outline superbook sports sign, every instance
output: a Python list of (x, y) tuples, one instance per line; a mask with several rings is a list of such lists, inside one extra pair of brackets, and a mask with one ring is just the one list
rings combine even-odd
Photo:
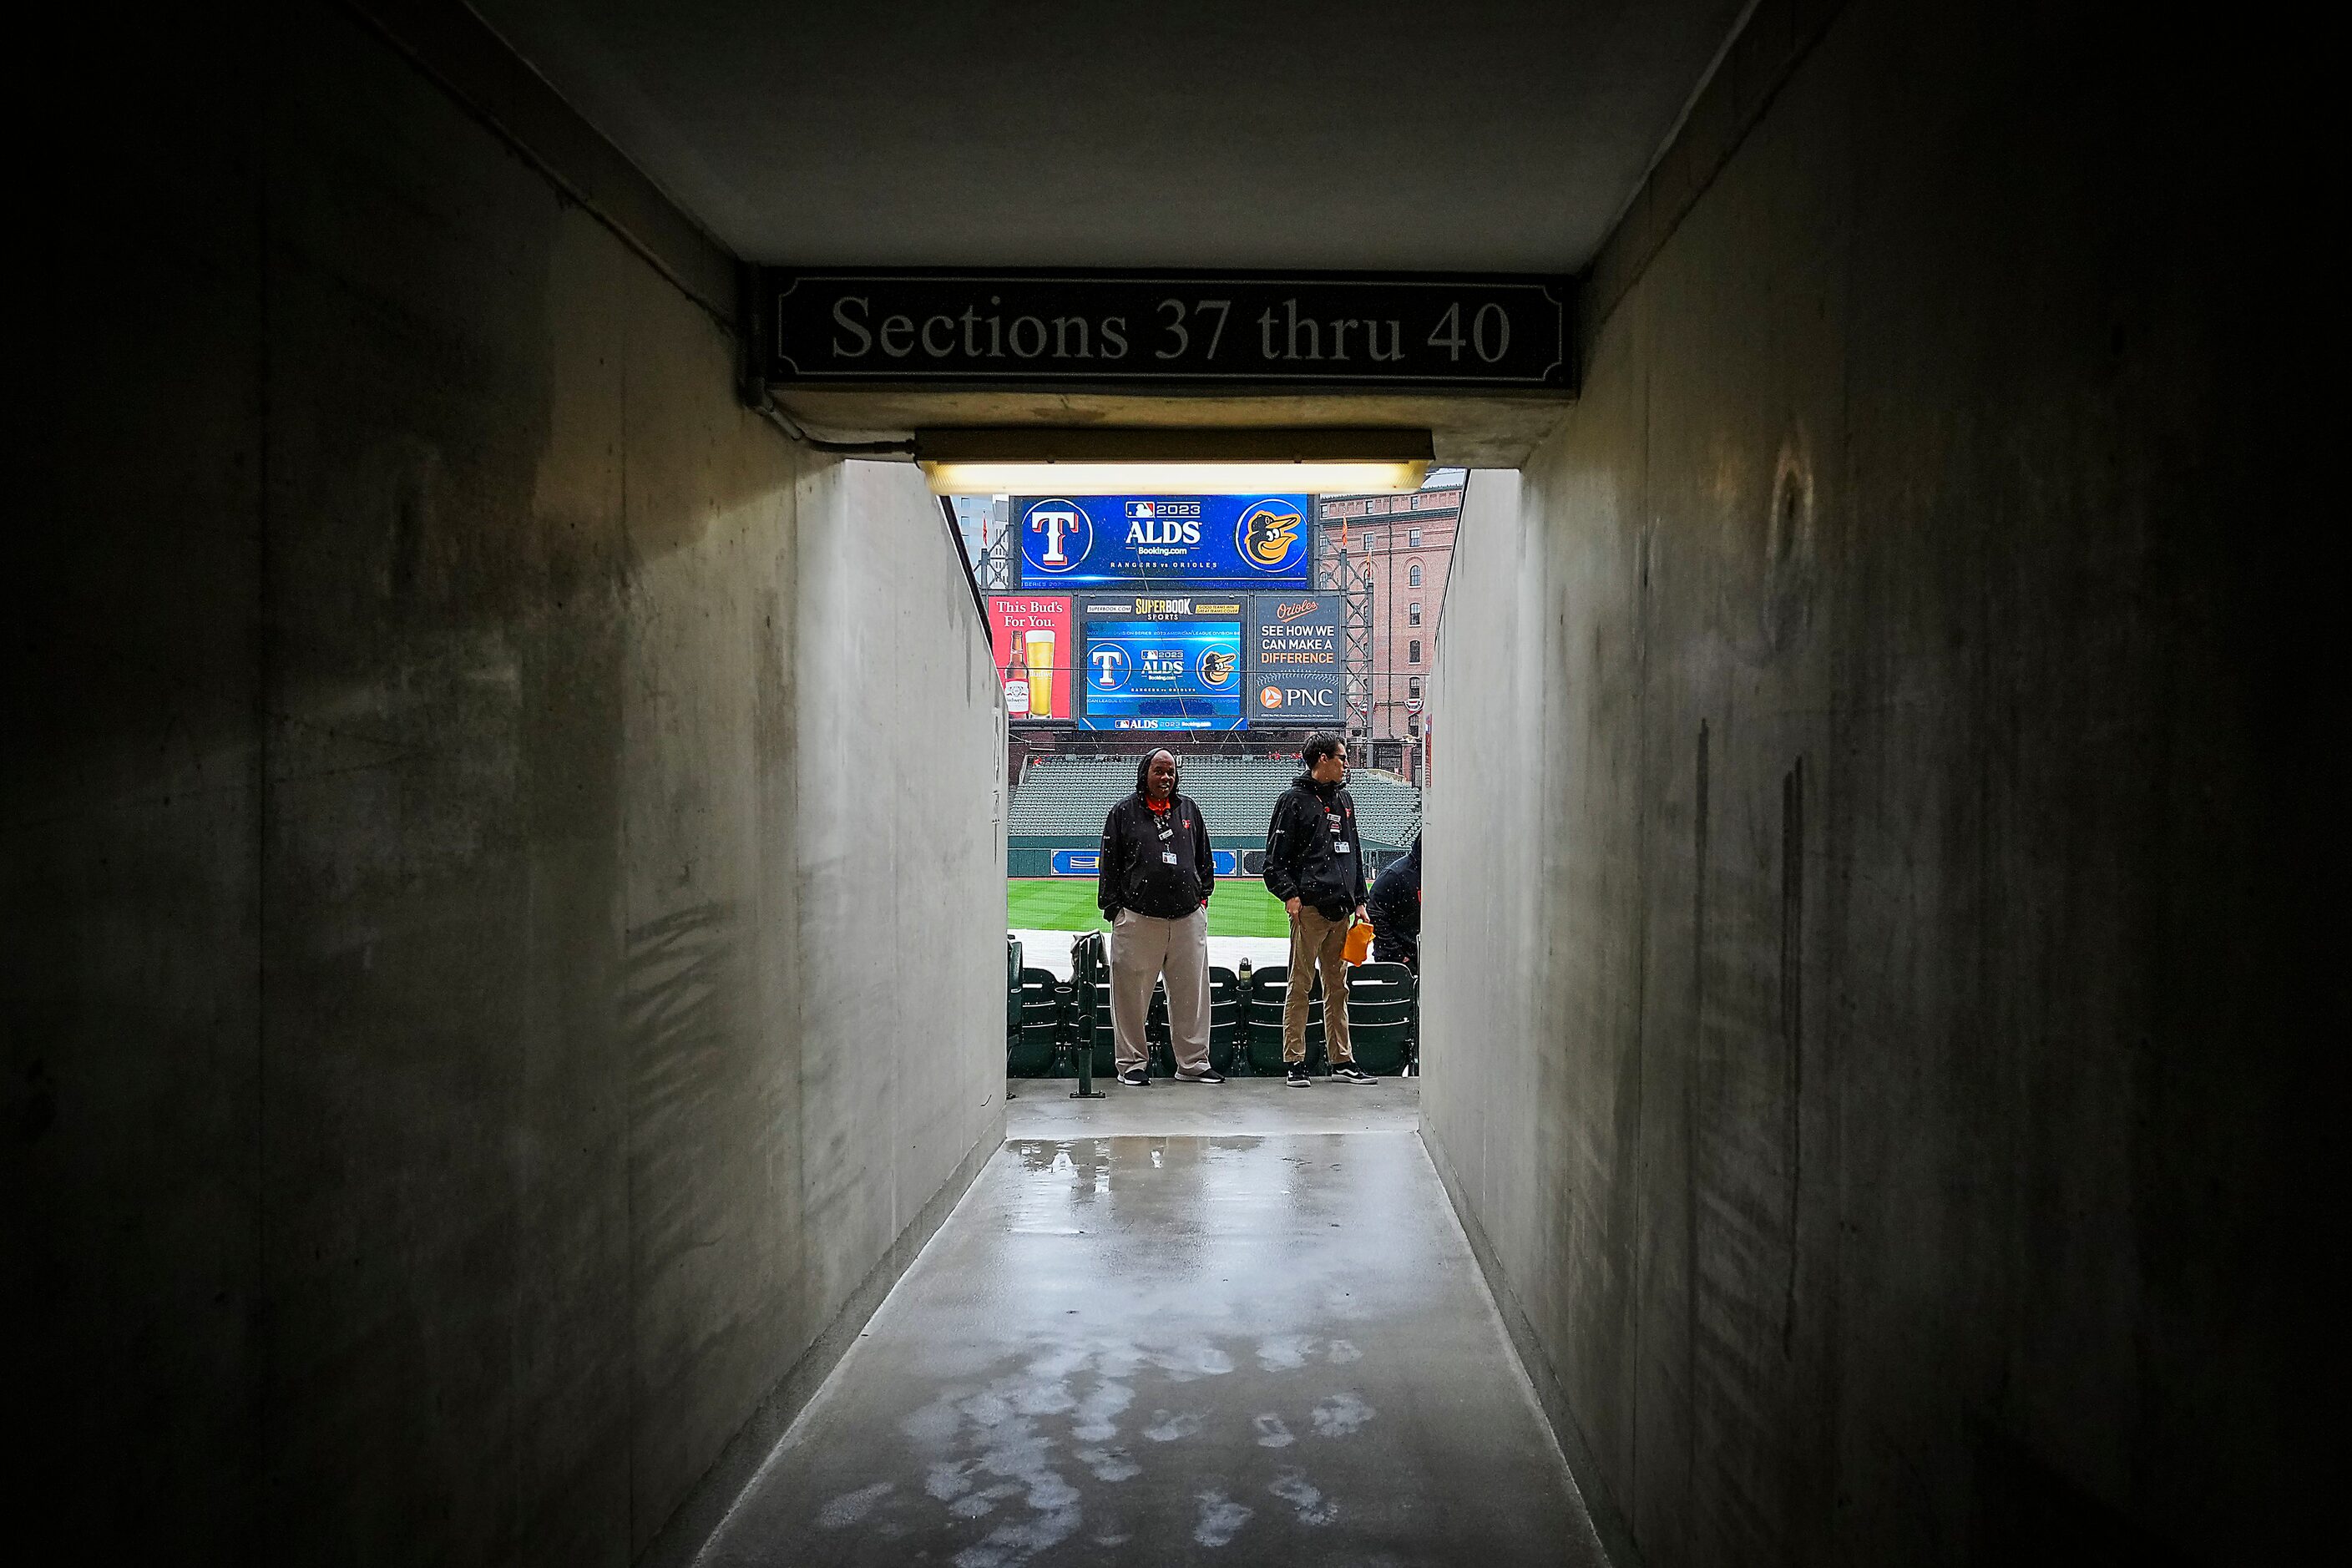
[(1194, 496), (1015, 497), (1011, 509), (1020, 538), (1021, 587), (1127, 585), (1165, 582), (1197, 587), (1271, 588), (1307, 584), (1311, 557), (1311, 501), (1305, 495), (1261, 496)]
[(1014, 269), (767, 268), (751, 310), (772, 385), (855, 384), (1019, 389), (1214, 385), (1509, 388), (1573, 392), (1569, 331), (1572, 284), (1564, 278), (1515, 275), (1032, 271)]

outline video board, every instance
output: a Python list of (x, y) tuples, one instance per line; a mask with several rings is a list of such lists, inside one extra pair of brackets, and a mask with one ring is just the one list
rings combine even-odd
[(1311, 564), (1313, 505), (1307, 496), (1164, 496), (1013, 497), (1009, 515), (1019, 536), (1018, 586), (1037, 591), (1112, 586), (1182, 592), (1197, 589), (1255, 590), (1307, 586)]
[(1179, 730), (1335, 727), (1344, 717), (1341, 595), (1328, 593), (997, 595), (989, 599), (989, 622), (1009, 720), (1018, 725), (1056, 723), (1101, 730)]
[(1238, 596), (1077, 596), (1076, 605), (1082, 675), (1078, 727), (1097, 730), (1220, 730), (1243, 728), (1246, 720), (1242, 707), (1244, 604)]

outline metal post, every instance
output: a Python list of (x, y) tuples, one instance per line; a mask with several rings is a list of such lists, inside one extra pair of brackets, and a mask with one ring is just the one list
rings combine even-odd
[[(1025, 1023), (1025, 1010), (1020, 978), (1023, 951), (1021, 942), (1007, 932), (1009, 1001), (1008, 1011), (1008, 1058), (1013, 1045), (1021, 1038)], [(1006, 1100), (1018, 1097), (1011, 1086), (1011, 1075), (1008, 1069)]]
[(1077, 1011), (1079, 1087), (1068, 1098), (1082, 1099), (1108, 1098), (1093, 1087), (1092, 1059), (1095, 1047), (1097, 986), (1097, 962), (1101, 944), (1099, 933), (1088, 933), (1078, 938), (1073, 948), (1073, 975), (1079, 997)]
[(975, 580), (982, 591), (997, 593), (1011, 591), (1012, 585), (1012, 568), (1010, 559), (1012, 531), (1008, 528), (1001, 531), (984, 549), (981, 557), (973, 565)]
[(1359, 569), (1344, 546), (1318, 562), (1321, 588), (1341, 595), (1343, 655), (1343, 700), (1350, 738), (1360, 737), (1364, 746), (1350, 761), (1370, 764), (1373, 716), (1380, 694), (1375, 690), (1376, 628), (1374, 625), (1374, 581), (1369, 559)]

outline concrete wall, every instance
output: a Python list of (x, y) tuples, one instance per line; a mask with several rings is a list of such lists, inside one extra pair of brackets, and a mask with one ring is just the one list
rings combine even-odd
[(11, 1405), (40, 1455), (24, 1493), (50, 1525), (174, 1562), (624, 1563), (685, 1546), (1001, 1136), (1002, 724), (984, 635), (916, 470), (813, 458), (733, 402), (733, 338), (348, 11), (289, 7), (61, 48), (38, 147), (59, 151), (34, 189), (48, 263), (32, 319), (35, 468), (12, 637), (0, 984), (9, 1077)]
[(2296, 1216), (2328, 1142), (2302, 1110), (2322, 1004), (2312, 977), (2314, 779), (2320, 604), (2304, 557), (2293, 392), (2269, 357), (2296, 297), (2291, 268), (2254, 283), (2274, 225), (2243, 175), (2271, 156), (2271, 124), (2210, 34), (2125, 37), (2086, 12), (1860, 0), (1846, 6), (1594, 336), (1580, 406), (1520, 476), (1475, 476), (1443, 626), (1433, 706), (1444, 716), (1426, 810), (1424, 1132), (1621, 1557), (1654, 1563), (2278, 1561), (2317, 1496), (2310, 1452), (2288, 1439), (2312, 1241)]

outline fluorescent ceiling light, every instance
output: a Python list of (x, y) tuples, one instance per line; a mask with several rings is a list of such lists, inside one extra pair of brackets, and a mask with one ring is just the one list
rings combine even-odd
[(1432, 465), (1431, 437), (1426, 430), (1086, 428), (1013, 427), (919, 432), (916, 456), (935, 494), (1378, 493), (1418, 489)]
[(923, 463), (932, 493), (944, 496), (995, 494), (1088, 496), (1130, 494), (1339, 493), (1347, 494), (1408, 492), (1419, 489), (1428, 468), (1423, 463)]

